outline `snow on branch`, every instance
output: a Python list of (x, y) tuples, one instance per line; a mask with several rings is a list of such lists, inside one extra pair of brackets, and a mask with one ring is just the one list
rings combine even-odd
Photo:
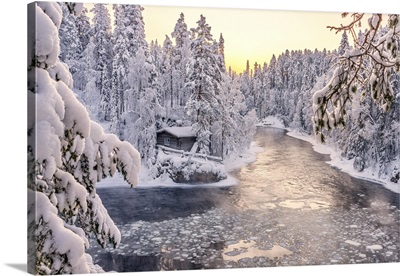
[[(57, 3), (38, 2), (33, 4), (33, 14), (28, 15), (36, 20), (36, 34), (28, 37), (36, 42), (28, 41), (33, 48), (28, 55), (28, 83), (28, 98), (33, 107), (29, 114), (33, 116), (28, 121), (28, 196), (30, 200), (28, 208), (29, 228), (29, 269), (32, 274), (60, 274), (102, 272), (101, 268), (93, 264), (92, 259), (85, 252), (85, 248), (89, 248), (88, 237), (94, 235), (103, 247), (110, 241), (116, 247), (121, 239), (120, 232), (108, 214), (96, 192), (95, 184), (105, 177), (113, 176), (117, 170), (122, 173), (125, 179), (132, 187), (137, 184), (140, 165), (140, 155), (129, 143), (121, 141), (113, 134), (105, 134), (101, 126), (90, 120), (87, 110), (79, 101), (72, 90), (72, 77), (67, 66), (59, 60), (60, 44), (58, 33), (62, 17), (62, 10)], [(82, 4), (70, 5), (74, 13), (79, 13)]]
[[(324, 128), (329, 130), (340, 125), (345, 126), (346, 104), (352, 100), (352, 94), (356, 93), (360, 87), (367, 87), (371, 90), (371, 95), (376, 104), (386, 111), (389, 110), (394, 99), (394, 94), (392, 86), (392, 81), (395, 71), (399, 71), (400, 63), (399, 49), (400, 39), (400, 21), (399, 15), (389, 15), (388, 25), (382, 29), (382, 14), (374, 14), (368, 19), (369, 29), (362, 37), (357, 38), (355, 32), (355, 28), (360, 25), (364, 14), (352, 13), (353, 20), (350, 24), (337, 27), (327, 26), (331, 30), (335, 30), (337, 33), (341, 31), (350, 31), (354, 40), (354, 48), (346, 50), (344, 54), (340, 57), (335, 71), (329, 83), (322, 89), (316, 92), (313, 96), (313, 121), (315, 134), (319, 140), (324, 141), (324, 135), (321, 133)], [(342, 15), (347, 17), (347, 12)]]
[(56, 207), (51, 203), (47, 196), (40, 192), (28, 190), (28, 196), (35, 197), (35, 204), (28, 206), (28, 212), (35, 213), (34, 219), (29, 222), (28, 232), (29, 236), (33, 241), (35, 247), (29, 249), (35, 252), (28, 252), (36, 255), (35, 265), (37, 274), (71, 273), (89, 273), (89, 269), (86, 264), (86, 259), (84, 253), (86, 239), (66, 227), (62, 219), (58, 216)]

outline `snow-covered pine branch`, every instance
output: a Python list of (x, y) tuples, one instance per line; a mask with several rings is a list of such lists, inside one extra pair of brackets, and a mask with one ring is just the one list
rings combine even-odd
[[(99, 180), (112, 175), (117, 171), (121, 172), (128, 183), (133, 187), (137, 184), (140, 165), (140, 158), (138, 153), (129, 143), (120, 141), (115, 135), (104, 133), (101, 126), (91, 121), (85, 107), (78, 101), (72, 90), (72, 78), (67, 66), (58, 59), (60, 48), (58, 33), (63, 12), (57, 3), (40, 2), (31, 4), (29, 17), (37, 26), (29, 32), (28, 73), (28, 98), (29, 102), (28, 139), (28, 203), (29, 271), (35, 274), (58, 274), (100, 272), (100, 268), (92, 263), (91, 257), (85, 254), (85, 249), (89, 247), (88, 238), (94, 235), (103, 247), (110, 241), (115, 247), (120, 241), (120, 234), (96, 193), (95, 185)], [(69, 4), (69, 9), (77, 13), (82, 9), (81, 4)]]
[(346, 111), (345, 106), (352, 100), (352, 94), (357, 92), (359, 88), (369, 86), (372, 98), (385, 111), (389, 110), (394, 98), (394, 94), (392, 86), (392, 81), (395, 71), (399, 71), (400, 63), (399, 47), (400, 45), (400, 15), (389, 15), (388, 23), (385, 29), (380, 28), (382, 23), (382, 14), (374, 14), (368, 19), (369, 29), (364, 35), (362, 40), (357, 39), (355, 32), (355, 28), (359, 23), (364, 14), (353, 14), (353, 20), (351, 24), (339, 27), (327, 27), (332, 30), (341, 31), (350, 31), (354, 40), (354, 49), (347, 49), (340, 58), (336, 69), (331, 80), (324, 88), (316, 92), (313, 96), (313, 107), (314, 115), (313, 117), (314, 129), (317, 139), (324, 142), (324, 137), (322, 130), (325, 128), (329, 130), (334, 127), (341, 125), (345, 126), (345, 119)]

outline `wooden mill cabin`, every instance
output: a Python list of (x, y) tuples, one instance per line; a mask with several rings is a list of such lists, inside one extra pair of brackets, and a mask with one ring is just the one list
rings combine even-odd
[(157, 145), (159, 145), (179, 150), (187, 151), (191, 151), (192, 148), (196, 141), (196, 135), (191, 131), (192, 126), (182, 127), (177, 126), (173, 127), (166, 127), (157, 131)]

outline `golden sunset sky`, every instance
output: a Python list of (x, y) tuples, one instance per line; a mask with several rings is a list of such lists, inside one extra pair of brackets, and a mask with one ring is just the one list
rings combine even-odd
[[(341, 35), (329, 30), (325, 26), (332, 25), (337, 26), (349, 22), (349, 18), (342, 19), (340, 12), (347, 10), (338, 8), (336, 12), (329, 11), (321, 12), (291, 11), (273, 10), (265, 8), (234, 8), (238, 5), (230, 4), (225, 4), (226, 8), (219, 8), (224, 6), (219, 0), (219, 6), (209, 8), (204, 1), (188, 1), (181, 5), (176, 5), (176, 1), (139, 1), (144, 8), (143, 14), (145, 25), (146, 41), (156, 40), (162, 45), (166, 34), (170, 37), (181, 11), (185, 16), (185, 21), (189, 28), (196, 27), (201, 14), (205, 15), (207, 23), (211, 26), (211, 32), (217, 41), (221, 32), (225, 40), (225, 53), (226, 65), (239, 73), (243, 71), (248, 59), (251, 67), (256, 63), (269, 62), (273, 54), (277, 56), (286, 50), (323, 49), (332, 50), (337, 48), (341, 39)], [(129, 0), (116, 3), (135, 3)], [(196, 3), (204, 7), (194, 7)], [(364, 23), (362, 29), (366, 28), (368, 24)], [(169, 6), (162, 6), (163, 2)], [(354, 11), (350, 7), (347, 11)], [(147, 2), (153, 5), (146, 5)]]
[(143, 16), (146, 26), (146, 37), (148, 41), (157, 39), (162, 44), (166, 33), (170, 36), (181, 11), (185, 16), (185, 20), (189, 28), (196, 27), (201, 14), (205, 16), (214, 38), (218, 40), (221, 32), (225, 41), (225, 57), (227, 66), (231, 66), (236, 72), (242, 72), (248, 59), (252, 67), (255, 62), (262, 63), (269, 62), (273, 54), (278, 55), (286, 50), (322, 49), (332, 50), (338, 47), (341, 37), (328, 30), (325, 26), (335, 23), (339, 23), (341, 18), (340, 13), (287, 11), (276, 11), (223, 8), (200, 8), (166, 7), (144, 6)]

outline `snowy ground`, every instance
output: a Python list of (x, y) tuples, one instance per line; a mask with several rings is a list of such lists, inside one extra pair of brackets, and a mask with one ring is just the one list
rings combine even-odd
[[(230, 173), (237, 169), (238, 169), (247, 164), (254, 162), (258, 153), (264, 150), (253, 142), (249, 149), (240, 156), (227, 158), (224, 163), (226, 170), (228, 173), (227, 179), (218, 182), (198, 185), (181, 183), (177, 183), (173, 182), (171, 178), (165, 176), (154, 179), (149, 179), (149, 173), (146, 168), (142, 166), (138, 188), (170, 187), (180, 187), (185, 188), (194, 187), (227, 187), (235, 185), (238, 183), (237, 179)], [(117, 174), (111, 178), (107, 178), (96, 184), (96, 188), (122, 187), (120, 186), (127, 187), (128, 184), (123, 178), (121, 174)]]
[(324, 154), (329, 154), (331, 161), (326, 162), (334, 167), (338, 168), (342, 171), (347, 173), (354, 177), (371, 181), (381, 184), (386, 188), (396, 193), (400, 193), (400, 185), (392, 182), (388, 179), (383, 179), (378, 176), (371, 168), (367, 168), (360, 172), (356, 171), (353, 167), (353, 160), (348, 160), (342, 157), (340, 151), (333, 148), (333, 146), (319, 144), (313, 137), (305, 134), (294, 131), (289, 131), (287, 134), (292, 137), (306, 141), (312, 144), (315, 151)]
[(269, 116), (265, 118), (259, 123), (255, 125), (258, 126), (266, 126), (278, 128), (283, 129), (285, 129), (285, 127), (281, 120), (279, 118), (271, 116)]
[(311, 136), (304, 133), (299, 132), (289, 128), (285, 128), (283, 124), (280, 119), (275, 117), (270, 116), (264, 119), (263, 119), (261, 123), (257, 124), (257, 126), (265, 126), (279, 128), (288, 130), (287, 135), (308, 142), (312, 144), (315, 151), (322, 154), (329, 154), (331, 160), (326, 163), (330, 164), (330, 165), (339, 169), (344, 172), (349, 174), (354, 177), (371, 181), (381, 184), (386, 188), (396, 193), (400, 193), (400, 185), (392, 182), (388, 179), (381, 178), (370, 168), (365, 169), (361, 172), (356, 171), (353, 167), (353, 160), (348, 160), (342, 157), (340, 150), (336, 149), (331, 145), (323, 145), (319, 143)]
[(235, 158), (236, 157), (228, 157), (224, 162), (227, 172), (231, 172), (240, 168), (247, 164), (254, 162), (256, 159), (257, 153), (264, 151), (265, 150), (261, 147), (257, 146), (256, 143), (252, 142), (249, 149), (246, 151), (241, 155)]

